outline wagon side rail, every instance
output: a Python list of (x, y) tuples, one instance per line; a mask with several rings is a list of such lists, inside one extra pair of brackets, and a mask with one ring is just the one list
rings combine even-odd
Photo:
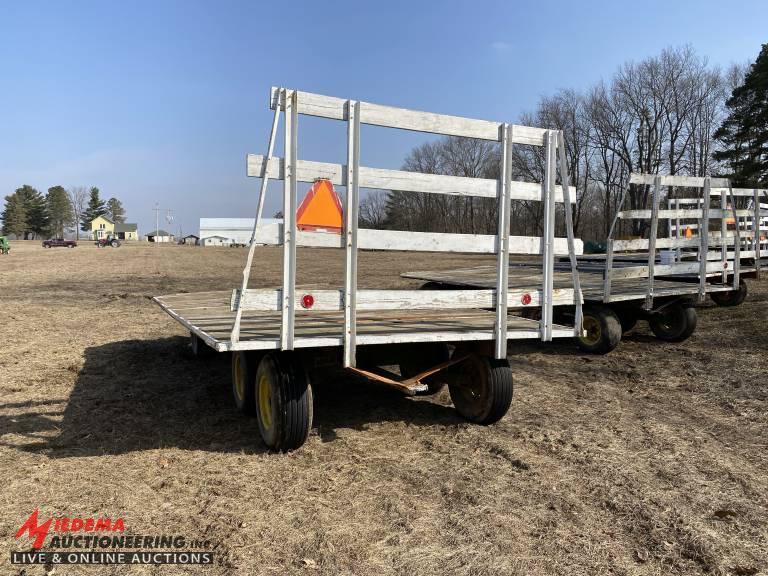
[[(729, 215), (728, 222), (739, 227), (740, 249), (740, 257), (742, 261), (742, 272), (746, 266), (752, 265), (756, 276), (759, 279), (762, 266), (761, 259), (768, 257), (768, 189), (736, 188), (711, 188), (711, 195), (721, 197), (721, 206), (725, 204), (726, 213), (731, 214), (725, 199), (731, 191), (737, 202), (741, 201), (743, 208), (737, 210), (738, 216), (734, 222)], [(669, 223), (669, 238), (685, 239), (677, 250), (677, 260), (694, 257), (698, 258), (699, 221), (679, 218)], [(710, 231), (711, 243), (717, 246), (728, 245), (727, 260), (733, 260), (735, 256), (734, 246), (736, 239), (734, 234), (723, 235), (718, 231)], [(701, 208), (702, 198), (669, 198), (667, 204), (669, 209), (697, 210)], [(707, 253), (707, 260), (721, 260), (723, 251), (711, 251)]]
[[(570, 217), (566, 222), (567, 238), (555, 238), (555, 203), (575, 203), (576, 193), (564, 171), (564, 140), (557, 131), (408, 110), (296, 91), (284, 88), (272, 88), (269, 107), (285, 117), (285, 158), (272, 157), (273, 136), (267, 156), (247, 155), (247, 175), (262, 178), (259, 216), (268, 179), (283, 180), (283, 223), (263, 226), (257, 220), (241, 289), (233, 291), (231, 306), (239, 319), (244, 310), (281, 310), (281, 350), (294, 348), (294, 323), (297, 310), (344, 310), (344, 366), (355, 367), (357, 310), (396, 309), (406, 310), (427, 309), (495, 308), (494, 334), (497, 359), (506, 357), (508, 308), (535, 306), (541, 307), (540, 339), (551, 340), (555, 300), (568, 299), (580, 309), (581, 296), (574, 256), (582, 247), (574, 238)], [(360, 165), (360, 124), (365, 124), (445, 135), (498, 141), (502, 155), (500, 179), (471, 178), (365, 167)], [(496, 290), (447, 295), (436, 291), (373, 291), (357, 289), (357, 251), (362, 249), (480, 253), (497, 255), (498, 281)], [(498, 202), (499, 223), (496, 235), (481, 235), (362, 229), (358, 227), (360, 188), (492, 198)], [(346, 188), (342, 235), (297, 230), (296, 217), (297, 182), (312, 182), (321, 177)], [(331, 247), (344, 248), (346, 256), (344, 289), (313, 292), (309, 294), (296, 294), (296, 246)], [(298, 157), (298, 115), (314, 116), (344, 121), (347, 125), (347, 164), (306, 161)], [(283, 287), (278, 290), (249, 290), (247, 284), (254, 244), (283, 245)], [(507, 275), (510, 253), (542, 255), (543, 283), (536, 291), (509, 294)], [(513, 147), (520, 144), (545, 147), (546, 164), (543, 182), (517, 182), (512, 179), (511, 162)], [(543, 237), (510, 235), (511, 200), (543, 201), (545, 216)], [(574, 289), (553, 291), (554, 258), (556, 254), (572, 256)], [(233, 325), (232, 342), (239, 338), (239, 323)], [(560, 187), (556, 181), (558, 155), (561, 161)]]
[[(655, 277), (698, 274), (699, 298), (705, 298), (708, 278), (714, 274), (722, 274), (722, 284), (727, 285), (730, 272), (733, 286), (738, 286), (744, 237), (741, 225), (735, 225), (729, 230), (729, 219), (738, 224), (739, 219), (755, 213), (750, 210), (738, 209), (735, 199), (740, 192), (732, 188), (729, 181), (723, 178), (678, 176), (631, 173), (629, 184), (651, 186), (651, 209), (622, 210), (626, 196), (626, 188), (620, 201), (620, 208), (608, 239), (604, 285), (604, 302), (610, 302), (612, 280), (641, 278), (646, 280), (646, 310), (653, 307)], [(618, 220), (650, 220), (648, 238), (623, 240), (613, 238)], [(614, 267), (613, 256), (616, 251), (648, 251), (647, 262), (639, 266)], [(697, 197), (668, 199), (666, 209), (660, 208), (662, 187), (691, 188), (697, 190)], [(678, 256), (674, 263), (656, 263), (657, 251), (662, 249), (673, 250)], [(665, 222), (669, 232), (667, 237), (658, 238), (660, 220)], [(714, 219), (720, 222), (720, 231), (710, 231), (710, 222)], [(694, 250), (685, 256), (695, 256), (695, 261), (683, 261), (684, 250)], [(711, 198), (720, 196), (719, 207), (711, 208)], [(685, 228), (698, 231), (695, 235), (681, 233)], [(682, 221), (694, 219), (696, 224), (686, 224)], [(725, 200), (730, 196), (730, 208)], [(710, 248), (720, 249), (713, 252)]]

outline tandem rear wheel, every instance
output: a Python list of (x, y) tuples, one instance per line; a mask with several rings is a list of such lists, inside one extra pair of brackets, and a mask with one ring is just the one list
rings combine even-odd
[[(513, 375), (507, 359), (500, 360), (477, 354), (469, 354), (466, 359), (451, 367), (445, 374), (448, 384), (451, 399), (458, 413), (470, 422), (485, 425), (493, 424), (502, 418), (510, 407), (513, 395)], [(455, 353), (462, 354), (461, 350), (457, 349)]]
[(709, 293), (711, 298), (718, 306), (728, 307), (737, 306), (743, 303), (747, 297), (748, 291), (747, 284), (742, 280), (740, 280), (738, 288), (730, 291), (716, 292)]
[(696, 310), (690, 302), (674, 302), (652, 313), (648, 320), (650, 328), (654, 335), (661, 340), (672, 342), (682, 342), (691, 336), (695, 330), (697, 325), (697, 315)]
[(232, 379), (233, 395), (237, 408), (246, 414), (256, 416), (261, 437), (265, 444), (272, 450), (284, 452), (298, 448), (306, 441), (312, 425), (313, 411), (312, 389), (299, 357), (294, 352), (271, 352), (260, 356), (253, 352), (236, 351), (232, 353)]

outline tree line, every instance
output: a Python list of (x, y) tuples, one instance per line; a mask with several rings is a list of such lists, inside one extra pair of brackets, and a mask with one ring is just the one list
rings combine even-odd
[(5, 197), (5, 205), (0, 217), (2, 221), (2, 233), (6, 235), (12, 234), (21, 239), (33, 239), (50, 236), (63, 237), (66, 230), (74, 228), (78, 239), (81, 231), (90, 231), (91, 220), (99, 216), (105, 216), (116, 223), (125, 223), (125, 210), (120, 200), (113, 197), (105, 201), (101, 199), (99, 188), (79, 186), (66, 189), (61, 186), (50, 187), (45, 195), (30, 185), (23, 185), (12, 194)]
[[(577, 188), (577, 202), (572, 208), (575, 234), (585, 239), (604, 239), (618, 209), (623, 189), (628, 188), (625, 208), (646, 209), (650, 199), (649, 186), (627, 185), (630, 172), (730, 177), (735, 186), (768, 187), (768, 48), (766, 43), (752, 66), (733, 65), (725, 69), (710, 65), (689, 46), (665, 49), (658, 55), (622, 65), (608, 82), (602, 81), (584, 91), (564, 89), (551, 96), (541, 98), (535, 110), (520, 115), (518, 124), (564, 131), (569, 179)], [(492, 199), (380, 190), (366, 197), (360, 207), (361, 224), (366, 227), (476, 234), (495, 234), (497, 226), (497, 201)], [(447, 137), (413, 148), (402, 165), (404, 170), (469, 177), (498, 178), (500, 171), (500, 151), (497, 143), (456, 137)], [(544, 173), (544, 153), (542, 147), (515, 145), (512, 155), (513, 179), (542, 182)], [(543, 227), (542, 202), (514, 201), (511, 213), (511, 234), (541, 235)], [(617, 232), (623, 235), (641, 235), (648, 222), (637, 219)], [(564, 218), (558, 218), (558, 234), (564, 234)]]

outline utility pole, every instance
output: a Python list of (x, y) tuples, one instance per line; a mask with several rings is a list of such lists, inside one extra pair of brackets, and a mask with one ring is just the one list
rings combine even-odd
[(155, 233), (155, 244), (159, 244), (156, 239), (159, 231), (159, 215), (162, 210), (165, 210), (166, 214), (165, 218), (169, 225), (173, 220), (172, 209), (167, 208), (167, 209), (160, 208), (158, 203), (156, 201), (155, 208), (152, 209), (155, 213), (156, 224)]

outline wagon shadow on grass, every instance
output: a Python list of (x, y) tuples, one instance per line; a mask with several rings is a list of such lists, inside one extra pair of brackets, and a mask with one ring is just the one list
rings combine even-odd
[[(245, 416), (236, 410), (231, 395), (229, 353), (214, 354), (204, 359), (195, 358), (188, 349), (186, 337), (173, 337), (153, 340), (131, 340), (115, 342), (86, 349), (84, 363), (58, 423), (43, 419), (44, 425), (37, 432), (47, 434), (54, 428), (59, 434), (19, 448), (42, 453), (50, 457), (95, 456), (169, 447), (220, 452), (260, 453), (267, 450), (260, 439), (256, 420)], [(461, 422), (452, 408), (427, 401), (412, 401), (396, 391), (345, 377), (315, 385), (314, 432), (325, 442), (335, 440), (338, 428), (363, 430), (373, 422), (403, 421), (420, 426)], [(26, 419), (27, 436), (35, 437), (34, 420)]]

